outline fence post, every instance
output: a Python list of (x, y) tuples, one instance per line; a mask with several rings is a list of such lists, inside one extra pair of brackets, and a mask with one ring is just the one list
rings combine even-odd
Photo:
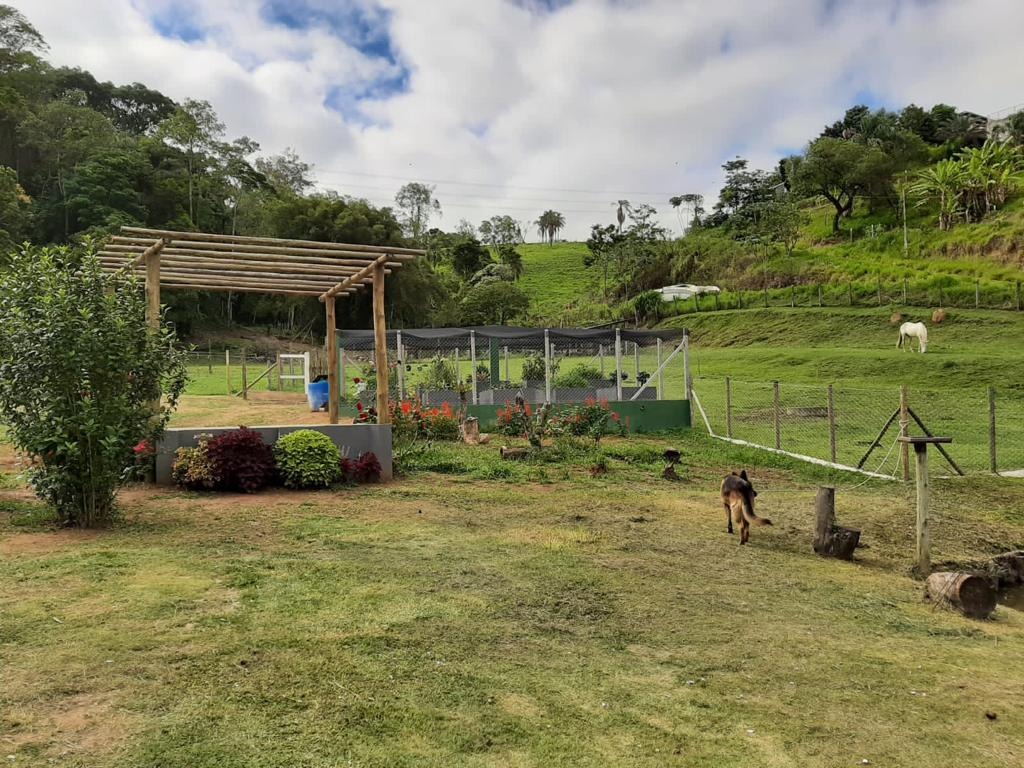
[(212, 340), (208, 344), (208, 374), (212, 375)]
[(684, 379), (684, 397), (688, 402), (692, 401), (692, 382), (690, 360), (689, 330), (684, 328), (683, 345)]
[(944, 295), (943, 290), (941, 284), (938, 288), (938, 293), (939, 299), (938, 304), (941, 309), (944, 305)]
[(506, 345), (504, 348), (505, 378), (505, 382), (511, 382), (510, 371), (510, 360), (509, 347)]
[(716, 294), (713, 294), (715, 309), (717, 312), (720, 308), (719, 299), (719, 294), (715, 293)]
[(829, 384), (827, 390), (827, 406), (829, 430), (830, 452), (831, 461), (835, 463), (837, 459), (836, 440), (836, 425), (834, 401), (834, 389), (832, 384)]
[(882, 288), (881, 279), (879, 278), (877, 286), (877, 296), (878, 306), (882, 306)]
[(283, 391), (284, 387), (283, 385), (283, 381), (281, 377), (282, 373), (282, 366), (281, 359), (279, 351), (276, 355), (276, 363), (277, 383), (277, 387), (278, 391)]
[(403, 347), (401, 330), (396, 331), (396, 353), (398, 368), (397, 374), (398, 400), (405, 400), (405, 379), (404, 375), (406, 363)]
[(242, 395), (243, 399), (248, 400), (247, 370), (247, 350), (243, 346), (242, 351), (241, 367), (242, 387)]
[(599, 347), (599, 353), (598, 351), (599, 358), (600, 372), (603, 379), (605, 375), (605, 354), (604, 356), (605, 349), (602, 343)]
[(660, 337), (657, 337), (656, 342), (656, 359), (658, 374), (658, 381), (657, 385), (658, 389), (657, 395), (657, 399), (662, 400), (664, 399), (664, 372), (661, 370), (662, 366), (662, 341)]
[[(338, 357), (339, 355), (339, 394), (342, 401), (346, 400), (346, 383), (345, 350), (343, 347), (339, 347)], [(280, 363), (279, 361), (278, 369), (280, 374)], [(281, 386), (279, 378), (279, 389)]]
[(818, 284), (817, 288), (818, 302), (818, 306), (820, 309), (823, 305), (823, 292), (821, 284)]
[[(476, 355), (476, 344), (475, 331), (471, 330), (470, 335), (471, 378), (472, 398), (473, 405), (478, 405), (478, 387), (476, 369), (477, 362)], [(547, 333), (545, 330), (545, 346), (547, 346)], [(548, 365), (546, 360), (546, 366)]]
[(791, 308), (795, 308), (795, 284), (791, 286)]
[(980, 309), (980, 279), (976, 279), (975, 292), (975, 309)]
[(227, 388), (227, 393), (228, 395), (232, 394), (231, 380), (230, 353), (230, 348), (225, 348), (225, 364)]
[(622, 401), (622, 358), (621, 335), (620, 329), (616, 327), (615, 334), (615, 369), (616, 391), (616, 400)]
[(769, 303), (768, 292), (767, 284), (765, 284), (763, 289), (764, 293), (763, 292), (764, 298), (764, 307), (767, 308), (769, 307)]
[(775, 447), (779, 451), (781, 448), (781, 425), (780, 420), (781, 416), (780, 409), (780, 385), (778, 379), (773, 382), (773, 407), (774, 425)]
[(996, 392), (995, 388), (990, 386), (988, 390), (989, 424), (989, 439), (990, 469), (993, 474), (998, 473), (996, 434)]
[(744, 309), (743, 297), (743, 293), (742, 289), (738, 291), (738, 299), (739, 309)]
[(726, 395), (726, 419), (727, 437), (733, 438), (732, 417), (731, 379), (727, 376), (725, 379)]
[(903, 281), (902, 302), (905, 307), (908, 302), (908, 279), (904, 276)]
[(1021, 311), (1021, 283), (1018, 279), (1015, 284), (1015, 302), (1017, 311)]
[(852, 307), (854, 302), (853, 299), (853, 294), (852, 281), (848, 285), (848, 305)]
[[(899, 423), (900, 427), (900, 437), (909, 437), (909, 409), (908, 390), (906, 385), (901, 385), (900, 390), (900, 419)], [(904, 482), (909, 481), (910, 477), (910, 459), (909, 455), (910, 447), (908, 443), (904, 442), (900, 444), (901, 454), (902, 477)]]
[(930, 491), (930, 484), (928, 473), (927, 448), (926, 444), (915, 445), (916, 466), (917, 513), (916, 522), (916, 557), (918, 574), (926, 577), (930, 571), (930, 536), (928, 514)]
[(695, 310), (698, 314), (701, 310), (699, 305), (700, 295), (699, 293), (694, 293), (694, 300)]

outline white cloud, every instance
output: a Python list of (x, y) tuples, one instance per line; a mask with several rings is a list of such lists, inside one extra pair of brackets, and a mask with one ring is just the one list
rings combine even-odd
[[(584, 237), (593, 222), (613, 219), (612, 201), (623, 196), (658, 204), (668, 225), (678, 226), (664, 194), (692, 191), (713, 195), (720, 181), (720, 163), (737, 152), (766, 167), (785, 149), (798, 147), (864, 93), (888, 104), (945, 102), (985, 114), (1024, 101), (1024, 68), (1019, 67), (1019, 30), (1024, 28), (1024, 5), (1014, 0), (863, 0), (859, 2), (716, 0), (581, 0), (549, 13), (542, 2), (383, 0), (307, 0), (316, 23), (300, 30), (270, 23), (256, 0), (91, 0), (12, 0), (47, 36), (54, 63), (85, 66), (102, 79), (145, 82), (175, 98), (206, 98), (214, 104), (233, 135), (249, 134), (272, 153), (291, 145), (316, 165), (322, 185), (387, 203), (403, 179), (437, 180), (446, 226), (505, 212), (529, 222), (548, 206), (565, 211), (571, 237)], [(334, 93), (370, 94), (373, 84), (400, 81), (405, 66), (409, 70), (406, 90), (345, 105), (344, 115), (324, 105)], [(205, 32), (193, 42), (160, 35), (153, 20), (168, 21)], [(356, 38), (380, 33), (383, 24), (396, 60)]]

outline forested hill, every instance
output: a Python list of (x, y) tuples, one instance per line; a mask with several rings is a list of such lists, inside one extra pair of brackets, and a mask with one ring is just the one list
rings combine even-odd
[[(837, 280), (947, 280), (951, 289), (983, 280), (1002, 291), (1019, 276), (1024, 211), (1020, 194), (1024, 173), (1024, 112), (991, 126), (980, 116), (941, 103), (926, 109), (912, 104), (896, 111), (856, 106), (810, 139), (805, 151), (758, 170), (741, 157), (723, 164), (724, 183), (713, 205), (685, 187), (663, 204), (677, 213), (688, 234), (675, 239), (661, 226), (653, 206), (618, 199), (609, 209), (611, 221), (594, 222), (587, 243), (558, 243), (566, 216), (549, 208), (527, 223), (499, 213), (478, 224), (462, 221), (450, 232), (431, 226), (444, 203), (430, 186), (412, 181), (398, 188), (394, 206), (380, 207), (342, 190), (328, 191), (316, 184), (315, 169), (292, 150), (268, 155), (255, 138), (230, 136), (212, 104), (190, 99), (178, 103), (144, 84), (101, 82), (83, 69), (50, 65), (47, 44), (28, 18), (0, 3), (0, 270), (8, 252), (26, 242), (42, 247), (105, 237), (123, 225), (425, 248), (429, 255), (389, 280), (391, 324), (409, 326), (519, 322), (584, 325), (618, 318), (650, 323), (664, 311), (652, 289), (676, 282), (716, 283), (733, 290), (776, 290)], [(167, 291), (171, 317), (184, 332), (239, 323), (289, 331), (323, 329), (319, 304), (309, 299)], [(339, 307), (339, 324), (364, 328), (369, 322), (368, 298), (361, 295)], [(526, 231), (537, 231), (544, 244), (524, 245)]]

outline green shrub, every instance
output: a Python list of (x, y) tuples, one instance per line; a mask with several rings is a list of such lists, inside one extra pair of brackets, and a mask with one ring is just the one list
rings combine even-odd
[[(546, 376), (545, 363), (545, 359), (543, 355), (538, 353), (529, 353), (524, 358), (522, 368), (522, 377), (524, 381), (535, 382), (545, 381)], [(552, 377), (557, 376), (559, 365), (559, 360), (551, 359), (551, 373)]]
[(286, 487), (298, 489), (327, 487), (341, 479), (341, 452), (327, 435), (313, 430), (301, 430), (285, 435), (278, 439), (274, 449), (279, 473), (283, 483)]
[(29, 478), (37, 495), (53, 507), (61, 524), (94, 527), (111, 520), (117, 490), (134, 475), (159, 438), (187, 382), (186, 354), (176, 347), (174, 332), (163, 322), (155, 331), (147, 326), (146, 295), (130, 273), (104, 274), (92, 245), (72, 247), (28, 248), (13, 255), (9, 269), (0, 275), (0, 418), (14, 447), (32, 460)]
[(605, 377), (601, 373), (599, 369), (593, 366), (584, 363), (580, 363), (567, 371), (557, 376), (554, 380), (555, 387), (560, 388), (573, 388), (582, 389), (590, 387), (599, 382), (603, 383)]
[(172, 469), (172, 478), (176, 484), (189, 490), (212, 490), (219, 484), (220, 479), (210, 458), (207, 445), (209, 436), (200, 436), (198, 447), (182, 447), (176, 451)]
[(217, 489), (248, 493), (255, 493), (274, 482), (276, 474), (276, 465), (272, 449), (264, 442), (260, 433), (243, 426), (237, 430), (230, 431), (209, 439), (205, 447), (213, 472), (217, 479)]

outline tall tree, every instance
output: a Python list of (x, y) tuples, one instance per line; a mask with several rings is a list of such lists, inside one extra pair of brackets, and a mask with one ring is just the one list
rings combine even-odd
[(704, 200), (703, 195), (696, 193), (687, 193), (670, 198), (669, 202), (672, 207), (677, 210), (681, 227), (684, 234), (699, 218), (704, 213), (703, 202)]
[(441, 205), (434, 195), (435, 187), (417, 182), (411, 182), (402, 186), (394, 198), (401, 215), (401, 219), (407, 233), (415, 242), (419, 243), (433, 215), (441, 213)]
[(304, 195), (314, 184), (312, 177), (313, 166), (303, 161), (293, 148), (286, 148), (282, 153), (268, 157), (258, 158), (255, 163), (255, 168), (268, 179), (271, 185), (279, 192), (288, 192), (295, 195)]
[(617, 206), (616, 216), (618, 227), (618, 231), (621, 233), (624, 224), (630, 207), (630, 202), (627, 200), (618, 200), (616, 204)]
[(4, 263), (11, 250), (28, 238), (31, 221), (31, 200), (20, 185), (13, 169), (0, 166), (0, 266)]
[(540, 215), (535, 223), (540, 236), (550, 244), (548, 245), (553, 245), (554, 240), (565, 225), (565, 219), (562, 213), (549, 209)]
[(159, 125), (157, 135), (164, 141), (184, 154), (188, 188), (188, 213), (193, 226), (198, 225), (196, 182), (197, 176), (208, 168), (225, 130), (211, 104), (206, 101), (188, 99), (168, 118)]
[(32, 24), (17, 9), (5, 4), (0, 4), (0, 74), (22, 67), (34, 59), (36, 55), (44, 53), (48, 48), (44, 38)]

